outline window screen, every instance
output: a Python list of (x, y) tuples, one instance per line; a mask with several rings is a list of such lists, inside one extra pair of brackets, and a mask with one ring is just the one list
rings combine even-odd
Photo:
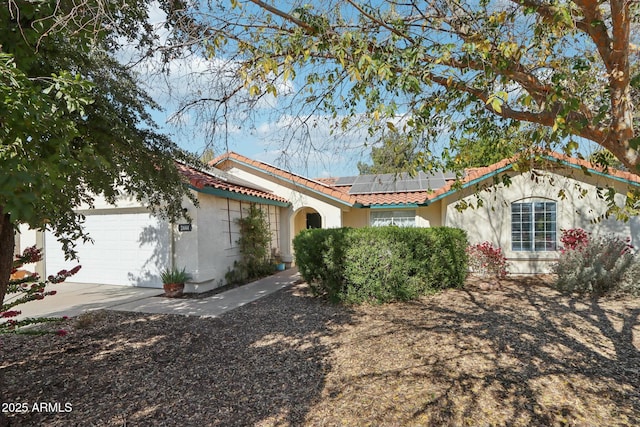
[(404, 227), (416, 227), (416, 210), (385, 210), (383, 211), (371, 211), (370, 222), (371, 226), (385, 226), (392, 225)]
[(512, 246), (512, 251), (553, 251), (557, 250), (557, 233), (556, 210), (556, 202), (548, 202), (525, 202), (513, 203), (511, 208)]

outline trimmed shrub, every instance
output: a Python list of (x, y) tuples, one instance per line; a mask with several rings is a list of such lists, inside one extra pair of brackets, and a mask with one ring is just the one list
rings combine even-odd
[[(558, 261), (553, 267), (553, 272), (558, 275), (555, 286), (558, 290), (571, 293), (585, 293), (600, 296), (620, 288), (627, 271), (632, 264), (634, 259), (628, 239), (624, 240), (617, 237), (602, 237), (594, 238), (590, 236), (586, 239), (583, 239), (577, 244), (563, 250)], [(562, 230), (563, 235), (572, 230)]]
[(444, 227), (428, 228), (401, 228), (391, 227), (378, 227), (305, 230), (294, 239), (296, 263), (302, 276), (310, 285), (315, 294), (327, 296), (330, 300), (348, 303), (406, 301), (439, 289), (463, 286), (467, 271), (466, 234), (462, 230)]
[(333, 301), (337, 298), (336, 294), (341, 288), (344, 281), (344, 254), (348, 234), (353, 230), (349, 228), (337, 228), (335, 229), (313, 229), (305, 230), (297, 235), (294, 239), (295, 260), (300, 274), (309, 284), (316, 295), (325, 294)]
[(491, 242), (484, 242), (479, 244), (469, 245), (467, 249), (467, 253), (469, 260), (469, 265), (471, 272), (480, 275), (484, 277), (489, 276), (500, 278), (504, 278), (508, 274), (507, 267), (507, 260), (500, 247), (495, 247)]

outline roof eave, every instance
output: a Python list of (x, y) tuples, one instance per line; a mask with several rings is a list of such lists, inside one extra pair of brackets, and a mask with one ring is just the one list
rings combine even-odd
[(414, 209), (425, 205), (422, 203), (397, 203), (393, 204), (371, 204), (365, 207), (367, 207), (371, 209), (393, 209), (410, 208), (414, 208)]
[[(584, 170), (585, 169), (591, 174), (607, 178), (633, 186), (640, 187), (640, 182), (638, 182), (623, 178), (615, 175), (607, 174), (601, 171), (591, 168), (584, 166)], [(543, 155), (542, 157), (547, 160), (555, 163), (559, 163), (565, 166), (570, 167), (574, 169), (583, 170), (583, 166), (578, 165), (562, 159), (557, 158), (553, 156), (547, 155)]]
[(445, 193), (436, 196), (436, 197), (429, 199), (425, 202), (425, 205), (429, 205), (440, 200), (445, 198), (459, 191), (479, 183), (482, 181), (492, 177), (508, 170), (513, 167), (513, 163), (507, 165), (497, 169), (491, 172), (480, 176), (468, 182), (462, 184), (460, 188), (454, 188), (445, 192)]
[[(303, 187), (309, 191), (313, 193), (329, 199), (342, 204), (349, 207), (353, 207), (354, 203), (343, 200), (338, 198), (316, 190), (310, 187), (287, 178), (278, 175), (271, 172), (248, 163), (240, 159), (235, 158), (230, 156), (222, 159), (214, 164), (217, 164), (227, 160), (235, 162), (240, 164), (251, 169), (268, 175), (276, 179), (284, 181), (289, 183), (295, 185)], [(320, 185), (325, 185), (320, 183), (316, 183)]]
[[(558, 163), (574, 169), (581, 170), (585, 169), (592, 174), (617, 181), (629, 185), (640, 187), (640, 182), (638, 182), (602, 172), (590, 167), (583, 166), (549, 155), (542, 155), (541, 157), (549, 162)], [(506, 171), (512, 168), (514, 163), (510, 163), (510, 164), (483, 175), (463, 184), (460, 188), (452, 189), (431, 199), (427, 200), (426, 205), (430, 204), (447, 197), (459, 191), (479, 183), (482, 181)]]
[(192, 190), (201, 193), (229, 199), (233, 200), (250, 202), (251, 203), (257, 203), (271, 205), (281, 207), (287, 207), (291, 206), (291, 202), (285, 202), (248, 194), (240, 193), (222, 189), (215, 188), (210, 186), (205, 186), (201, 188), (196, 187), (188, 183), (188, 187)]

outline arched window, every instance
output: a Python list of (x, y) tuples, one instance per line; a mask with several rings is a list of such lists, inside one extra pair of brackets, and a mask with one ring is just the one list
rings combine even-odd
[(514, 202), (511, 206), (511, 223), (512, 251), (557, 251), (557, 203), (553, 201), (541, 199), (539, 200), (530, 200)]

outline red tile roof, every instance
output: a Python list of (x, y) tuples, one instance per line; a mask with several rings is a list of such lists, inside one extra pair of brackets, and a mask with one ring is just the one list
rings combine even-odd
[[(582, 167), (604, 173), (603, 167), (599, 167), (585, 160), (575, 158), (571, 157), (555, 152), (550, 152), (546, 154), (558, 160), (567, 162), (577, 166)], [(636, 183), (640, 183), (640, 176), (633, 173), (612, 168), (609, 168), (607, 174), (616, 177), (629, 181)]]
[[(350, 186), (334, 186), (339, 178), (320, 178), (313, 180), (288, 172), (268, 164), (250, 159), (234, 152), (230, 152), (216, 158), (209, 164), (216, 165), (227, 160), (235, 160), (261, 170), (272, 175), (283, 178), (292, 182), (309, 188), (353, 205), (359, 204), (363, 206), (380, 205), (424, 204), (445, 195), (454, 190), (455, 180), (450, 180), (442, 187), (431, 191), (363, 194), (353, 195), (349, 194)], [(505, 170), (518, 161), (518, 155), (485, 167), (471, 168), (467, 169), (464, 177), (459, 181), (463, 186), (486, 178), (500, 170)], [(604, 172), (600, 168), (587, 161), (571, 157), (555, 152), (543, 153), (549, 162), (555, 160), (579, 167), (583, 167), (593, 171)], [(609, 168), (608, 175), (632, 182), (640, 184), (640, 177), (632, 173)]]
[[(459, 182), (463, 185), (468, 184), (474, 181), (481, 180), (501, 169), (509, 167), (518, 161), (518, 155), (493, 164), (486, 167), (470, 168), (466, 170), (466, 176)], [(551, 151), (549, 152), (541, 153), (542, 158), (552, 163), (557, 160), (560, 164), (565, 163), (593, 171), (604, 173), (603, 168), (595, 165), (585, 160), (575, 158), (556, 152)], [(607, 175), (640, 184), (640, 176), (634, 174), (626, 171), (609, 168)], [(443, 187), (430, 194), (429, 200), (432, 200), (449, 192), (453, 189), (454, 182), (452, 181)]]
[[(512, 157), (493, 164), (486, 167), (472, 168), (465, 169), (465, 176), (459, 182), (463, 185), (483, 178), (499, 170), (508, 167), (517, 161), (517, 157)], [(429, 194), (429, 200), (434, 199), (451, 191), (456, 181), (450, 181), (442, 187)]]
[[(414, 204), (423, 204), (434, 191), (428, 191), (405, 192), (376, 193), (364, 194), (358, 194), (354, 195), (357, 204), (364, 206), (379, 205), (391, 205)], [(327, 185), (332, 186), (339, 191), (349, 194), (352, 185), (344, 185), (336, 186), (335, 184), (339, 178), (335, 177), (330, 177), (328, 178), (318, 178), (317, 180)]]
[(329, 186), (336, 187), (335, 185), (336, 183), (339, 179), (339, 177), (327, 177), (325, 178), (315, 178), (315, 181), (317, 181), (321, 183)]
[(358, 203), (364, 206), (377, 205), (391, 205), (414, 204), (423, 204), (428, 198), (431, 193), (427, 191), (420, 191), (416, 192), (388, 193), (362, 194), (357, 194), (357, 203)]
[(228, 181), (222, 177), (218, 177), (211, 173), (201, 171), (189, 166), (176, 162), (176, 165), (179, 171), (191, 185), (197, 189), (202, 189), (205, 187), (210, 187), (221, 190), (266, 199), (286, 203), (290, 203), (286, 199), (271, 193), (236, 184)]
[(209, 165), (218, 165), (228, 160), (239, 162), (260, 170), (270, 175), (283, 179), (296, 185), (302, 186), (343, 202), (349, 205), (356, 204), (356, 198), (331, 186), (322, 183), (317, 180), (313, 180), (284, 170), (266, 163), (251, 159), (234, 152), (228, 152), (212, 160)]

